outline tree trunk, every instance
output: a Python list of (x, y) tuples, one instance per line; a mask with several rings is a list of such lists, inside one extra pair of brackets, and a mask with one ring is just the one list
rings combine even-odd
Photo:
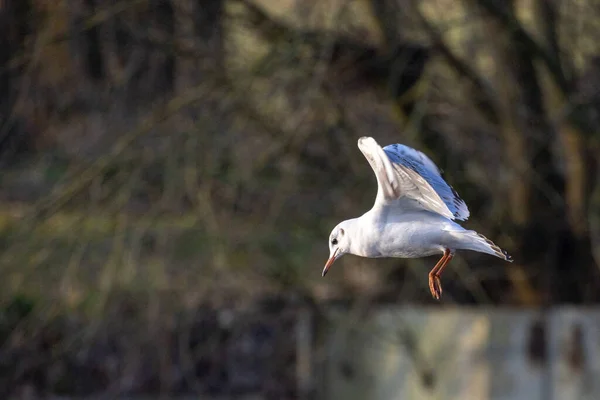
[[(548, 277), (544, 282), (535, 282), (537, 287), (548, 296), (552, 290), (547, 273), (552, 268), (557, 256), (556, 247), (564, 227), (561, 205), (552, 199), (561, 198), (563, 182), (553, 162), (552, 147), (556, 134), (552, 126), (547, 119), (543, 101), (543, 95), (539, 77), (534, 64), (534, 54), (521, 39), (520, 32), (505, 25), (497, 13), (483, 7), (490, 22), (489, 27), (497, 62), (502, 73), (496, 77), (496, 87), (499, 95), (500, 119), (501, 129), (504, 139), (506, 156), (513, 167), (512, 185), (509, 189), (510, 199), (509, 214), (515, 228), (515, 233), (519, 248), (515, 258), (520, 263), (530, 264), (534, 267), (533, 274)], [(516, 20), (514, 1), (495, 2), (500, 9), (499, 13), (511, 20)]]
[[(512, 197), (512, 219), (519, 231), (521, 261), (534, 264), (538, 259), (537, 273), (547, 278), (544, 287), (547, 302), (579, 302), (590, 299), (582, 284), (596, 278), (597, 274), (592, 273), (592, 256), (587, 229), (587, 199), (589, 195), (589, 166), (586, 144), (578, 125), (574, 125), (575, 118), (566, 119), (555, 126), (550, 123), (546, 115), (556, 115), (574, 90), (572, 74), (573, 69), (561, 56), (556, 35), (557, 14), (553, 2), (540, 1), (536, 3), (534, 26), (541, 40), (535, 41), (520, 24), (514, 11), (514, 2), (495, 2), (488, 0), (480, 0), (479, 4), (486, 10), (493, 24), (498, 60), (508, 74), (504, 74), (498, 88), (503, 88), (502, 97), (506, 150), (519, 175), (514, 180), (517, 186)], [(559, 139), (564, 155), (565, 175), (560, 177), (552, 151), (553, 142)], [(545, 105), (542, 99), (550, 99)]]
[(6, 0), (0, 7), (0, 163), (10, 162), (12, 156), (33, 147), (25, 124), (15, 115), (14, 110), (20, 80), (21, 68), (14, 68), (10, 66), (11, 61), (20, 54), (24, 53), (26, 40), (31, 32), (30, 22), (32, 9), (29, 0)]

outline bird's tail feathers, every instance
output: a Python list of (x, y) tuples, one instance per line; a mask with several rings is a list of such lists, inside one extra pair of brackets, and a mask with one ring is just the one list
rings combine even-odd
[(506, 261), (512, 262), (513, 258), (504, 250), (502, 249), (489, 239), (483, 235), (471, 230), (465, 230), (467, 231), (455, 232), (456, 236), (462, 236), (458, 248), (476, 251), (493, 255)]

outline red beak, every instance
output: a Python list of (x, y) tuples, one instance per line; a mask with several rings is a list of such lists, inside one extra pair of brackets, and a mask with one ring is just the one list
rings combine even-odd
[(324, 267), (322, 273), (323, 278), (327, 273), (330, 268), (336, 260), (337, 258), (338, 250), (337, 248), (333, 255), (329, 258)]

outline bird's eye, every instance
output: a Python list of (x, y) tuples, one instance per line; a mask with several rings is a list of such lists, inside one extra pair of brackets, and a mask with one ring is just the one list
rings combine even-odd
[(337, 238), (336, 240), (335, 238), (331, 240), (331, 244), (333, 245), (337, 245), (338, 243)]

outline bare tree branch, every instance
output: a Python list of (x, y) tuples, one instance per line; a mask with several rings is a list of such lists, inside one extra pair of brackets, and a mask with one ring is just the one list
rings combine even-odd
[(495, 0), (477, 0), (477, 3), (491, 14), (495, 16), (507, 29), (513, 32), (515, 39), (531, 52), (542, 60), (545, 64), (555, 80), (558, 86), (567, 97), (571, 92), (571, 77), (567, 75), (559, 59), (548, 50), (533, 39), (518, 20), (515, 14), (509, 11), (513, 8), (501, 5)]
[(463, 61), (456, 55), (452, 51), (446, 44), (438, 31), (427, 19), (419, 9), (416, 3), (415, 5), (416, 13), (418, 17), (434, 44), (434, 49), (438, 50), (444, 57), (451, 67), (453, 67), (459, 74), (467, 79), (472, 85), (476, 93), (476, 97), (480, 100), (483, 110), (492, 120), (497, 120), (496, 110), (498, 106), (495, 102), (497, 94), (491, 85), (488, 84), (468, 63)]

